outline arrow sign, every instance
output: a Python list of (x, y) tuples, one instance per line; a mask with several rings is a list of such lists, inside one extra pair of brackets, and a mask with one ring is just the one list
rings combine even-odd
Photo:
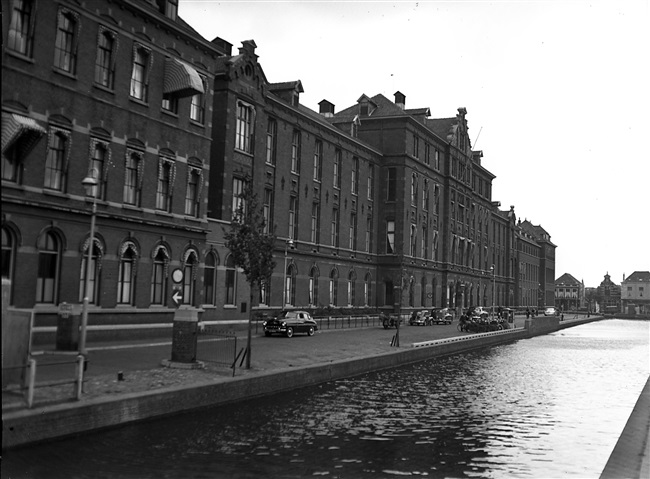
[(172, 298), (176, 305), (177, 306), (179, 305), (181, 301), (183, 296), (182, 295), (180, 292), (181, 291), (175, 291), (175, 292), (172, 297)]

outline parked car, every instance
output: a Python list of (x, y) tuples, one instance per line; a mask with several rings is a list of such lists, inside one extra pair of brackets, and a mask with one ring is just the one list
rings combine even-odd
[(558, 310), (554, 307), (547, 307), (544, 311), (544, 316), (557, 316), (558, 314)]
[(414, 317), (413, 314), (409, 320), (409, 325), (415, 325), (422, 326), (430, 324), (429, 320), (430, 312), (427, 310), (423, 310), (418, 312)]
[(305, 333), (311, 337), (318, 328), (317, 323), (308, 312), (296, 310), (297, 311), (281, 311), (278, 316), (263, 323), (265, 336), (270, 336), (273, 334), (283, 334), (290, 338), (296, 333)]
[(447, 308), (437, 308), (432, 311), (431, 318), (431, 324), (451, 324), (454, 318), (454, 313), (453, 309)]

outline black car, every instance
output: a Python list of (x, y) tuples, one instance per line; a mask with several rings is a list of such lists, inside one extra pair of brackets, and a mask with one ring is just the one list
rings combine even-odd
[(270, 336), (273, 334), (283, 334), (290, 338), (296, 333), (305, 333), (311, 337), (318, 328), (316, 322), (307, 311), (282, 311), (278, 316), (263, 323), (265, 336)]

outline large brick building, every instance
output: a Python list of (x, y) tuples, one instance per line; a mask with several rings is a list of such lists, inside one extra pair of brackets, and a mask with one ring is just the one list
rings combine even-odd
[[(174, 309), (173, 292), (185, 306), (201, 308), (203, 320), (242, 319), (253, 309), (270, 312), (286, 306), (321, 308), (417, 308), (441, 306), (553, 304), (554, 248), (546, 231), (517, 223), (513, 208), (503, 212), (492, 198), (493, 175), (483, 166), (482, 151), (472, 151), (465, 108), (448, 118), (432, 119), (428, 108), (407, 109), (405, 95), (396, 91), (394, 99), (362, 94), (357, 103), (336, 112), (333, 103), (323, 99), (317, 112), (300, 103), (303, 84), (296, 79), (275, 84), (267, 79), (252, 40), (244, 41), (235, 55), (225, 40), (206, 41), (177, 16), (175, 0), (115, 0), (81, 3), (70, 0), (3, 0), (2, 171), (2, 275), (12, 281), (11, 304), (20, 308), (35, 308), (43, 324), (53, 324), (60, 302), (80, 303), (88, 248), (92, 246), (91, 323), (170, 322)], [(245, 182), (252, 182), (269, 225), (277, 236), (275, 274), (255, 305), (248, 305), (248, 286), (224, 247), (224, 235)], [(96, 241), (88, 245), (92, 201), (81, 183), (91, 173), (98, 181)], [(177, 284), (171, 273), (177, 269), (184, 273)], [(534, 245), (534, 254), (522, 244)]]

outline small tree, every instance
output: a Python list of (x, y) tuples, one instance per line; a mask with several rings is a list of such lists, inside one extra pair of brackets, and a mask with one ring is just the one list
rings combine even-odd
[(276, 264), (273, 258), (273, 250), (276, 238), (274, 233), (263, 233), (266, 223), (258, 203), (257, 197), (252, 188), (252, 181), (247, 181), (232, 219), (229, 232), (224, 231), (225, 245), (230, 251), (236, 266), (242, 269), (250, 286), (249, 316), (247, 342), (246, 368), (251, 369), (251, 341), (253, 312), (252, 307), (254, 299), (264, 285), (268, 285)]

